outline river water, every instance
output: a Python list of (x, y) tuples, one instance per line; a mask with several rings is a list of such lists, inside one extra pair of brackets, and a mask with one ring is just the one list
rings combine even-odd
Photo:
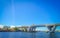
[(0, 38), (60, 38), (60, 32), (51, 33), (41, 32), (0, 32)]

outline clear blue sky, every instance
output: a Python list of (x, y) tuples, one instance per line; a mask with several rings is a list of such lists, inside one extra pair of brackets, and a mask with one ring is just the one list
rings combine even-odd
[(42, 0), (38, 1), (40, 0), (34, 0), (36, 1), (32, 0), (28, 1), (22, 0), (24, 1), (18, 0), (0, 0), (0, 24), (9, 25), (25, 25), (38, 24), (45, 24), (56, 23), (60, 23), (60, 1), (58, 0), (44, 0), (40, 1)]

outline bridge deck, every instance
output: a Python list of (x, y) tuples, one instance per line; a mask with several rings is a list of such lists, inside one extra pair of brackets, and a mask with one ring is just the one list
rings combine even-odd
[(41, 27), (52, 26), (60, 26), (60, 24), (47, 24), (45, 25), (33, 25), (30, 27)]

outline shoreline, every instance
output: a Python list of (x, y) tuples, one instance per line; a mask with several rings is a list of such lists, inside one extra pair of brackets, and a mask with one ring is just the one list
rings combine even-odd
[[(0, 31), (1, 32), (50, 32), (48, 31)], [(60, 32), (60, 31), (54, 31), (56, 32)]]

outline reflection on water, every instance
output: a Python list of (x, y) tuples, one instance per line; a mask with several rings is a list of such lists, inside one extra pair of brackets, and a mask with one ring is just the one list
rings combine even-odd
[(60, 33), (52, 33), (40, 32), (32, 32), (34, 33), (30, 32), (0, 32), (0, 38), (60, 38)]
[(50, 33), (49, 38), (56, 38), (56, 34), (54, 33)]
[(30, 35), (31, 38), (36, 38), (36, 33), (31, 33), (31, 37)]

